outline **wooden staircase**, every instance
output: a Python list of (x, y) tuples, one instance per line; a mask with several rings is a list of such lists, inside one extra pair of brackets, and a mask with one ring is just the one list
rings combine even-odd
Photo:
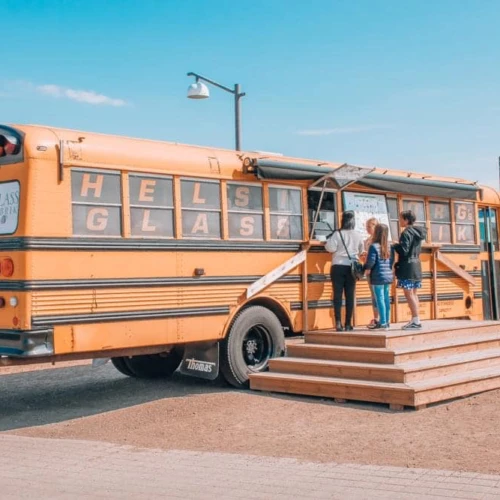
[(424, 322), (422, 331), (401, 331), (401, 325), (393, 325), (390, 331), (355, 330), (351, 332), (338, 333), (333, 330), (312, 331), (305, 334), (304, 341), (287, 345), (287, 357), (271, 359), (269, 372), (250, 375), (250, 389), (331, 398), (339, 400), (354, 400), (389, 404), (391, 409), (400, 410), (406, 406), (420, 409), (431, 403), (448, 400), (493, 389), (500, 388), (500, 322), (485, 321), (479, 322), (464, 320), (438, 320)]

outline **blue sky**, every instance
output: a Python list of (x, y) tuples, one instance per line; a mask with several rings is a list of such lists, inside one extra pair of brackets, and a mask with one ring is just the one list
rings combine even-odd
[(233, 105), (232, 96), (212, 87), (210, 99), (196, 101), (185, 98), (191, 70), (230, 86), (238, 81), (247, 95), (242, 101), (242, 145), (245, 150), (263, 150), (298, 156), (463, 177), (498, 187), (498, 168), (500, 120), (500, 2), (496, 0), (314, 0), (295, 2), (280, 0), (255, 0), (244, 2), (220, 0), (106, 0), (2, 0), (2, 60), (0, 76), (0, 122), (38, 123), (86, 130), (230, 148), (234, 145)]

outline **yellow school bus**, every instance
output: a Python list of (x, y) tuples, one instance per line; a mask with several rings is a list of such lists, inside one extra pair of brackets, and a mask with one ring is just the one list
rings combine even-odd
[[(429, 235), (423, 253), (424, 279), (420, 297), (422, 318), (498, 318), (500, 313), (498, 285), (499, 262), (497, 221), (500, 201), (497, 191), (463, 180), (286, 157), (272, 154), (223, 150), (37, 126), (12, 125), (0, 127), (0, 365), (91, 358), (110, 358), (119, 371), (133, 377), (169, 377), (179, 366), (182, 372), (212, 379), (220, 372), (234, 386), (246, 386), (250, 373), (266, 370), (270, 358), (284, 354), (286, 335), (332, 326), (332, 292), (329, 276), (331, 256), (324, 251), (324, 238), (337, 227), (343, 209), (355, 209), (360, 231), (367, 216), (375, 214), (390, 225), (393, 239), (398, 239), (398, 211), (411, 208), (417, 215), (417, 223), (427, 226)], [(371, 319), (370, 294), (365, 280), (357, 285), (355, 324), (362, 327)], [(401, 292), (393, 289), (393, 322), (407, 320), (409, 312)]]

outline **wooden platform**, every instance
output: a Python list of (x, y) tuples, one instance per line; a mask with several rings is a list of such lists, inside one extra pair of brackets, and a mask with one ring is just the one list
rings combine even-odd
[(392, 325), (390, 331), (356, 329), (352, 332), (337, 332), (333, 330), (314, 331), (306, 333), (303, 340), (287, 343), (287, 357), (271, 359), (269, 372), (250, 375), (250, 389), (332, 398), (340, 400), (351, 400), (386, 403), (393, 409), (402, 409), (406, 406), (420, 409), (431, 403), (448, 400), (493, 389), (500, 388), (500, 322), (459, 320), (436, 320), (423, 322), (423, 328), (419, 331), (405, 331), (400, 328), (404, 325)]

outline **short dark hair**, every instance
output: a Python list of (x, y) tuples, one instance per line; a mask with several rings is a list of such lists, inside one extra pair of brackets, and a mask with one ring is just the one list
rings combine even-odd
[(402, 211), (400, 215), (403, 220), (406, 220), (409, 225), (411, 225), (416, 221), (416, 217), (413, 211), (411, 210), (404, 210), (406, 211)]
[(341, 222), (341, 229), (346, 230), (351, 230), (355, 229), (355, 215), (353, 211), (345, 211), (347, 212), (343, 212)]

